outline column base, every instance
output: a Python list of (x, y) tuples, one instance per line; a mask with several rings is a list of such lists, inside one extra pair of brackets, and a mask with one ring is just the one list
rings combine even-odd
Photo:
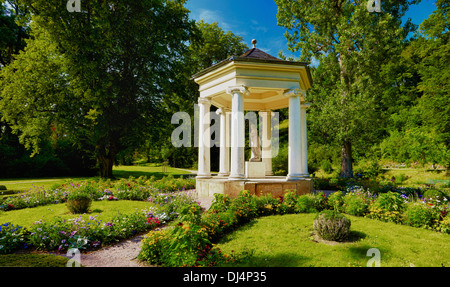
[(199, 179), (204, 179), (211, 178), (211, 174), (199, 174), (195, 177)]
[(229, 177), (229, 173), (218, 173), (217, 177)]
[(292, 175), (287, 175), (286, 180), (289, 181), (298, 181), (304, 178), (304, 176), (300, 174), (296, 174)]
[(244, 174), (240, 175), (240, 174), (238, 175), (231, 175), (227, 178), (230, 180), (243, 180), (245, 179), (245, 175)]

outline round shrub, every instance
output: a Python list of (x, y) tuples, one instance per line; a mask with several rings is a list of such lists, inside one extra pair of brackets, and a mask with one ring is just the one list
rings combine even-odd
[(330, 210), (324, 210), (318, 214), (316, 218), (313, 223), (313, 227), (316, 234), (320, 237), (325, 240), (334, 241), (344, 241), (348, 236), (350, 232), (350, 228), (351, 224), (350, 220), (338, 212)]
[(92, 200), (88, 194), (80, 192), (71, 192), (73, 193), (69, 194), (68, 199), (66, 204), (70, 212), (74, 214), (80, 214), (87, 213), (89, 208), (90, 208), (92, 201)]

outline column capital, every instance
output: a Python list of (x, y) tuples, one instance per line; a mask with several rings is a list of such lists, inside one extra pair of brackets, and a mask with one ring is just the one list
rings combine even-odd
[(242, 85), (240, 86), (231, 86), (226, 89), (226, 93), (229, 94), (233, 94), (234, 92), (238, 92), (244, 95), (245, 96), (249, 95), (250, 93), (246, 87)]
[(311, 105), (308, 103), (303, 103), (302, 105), (301, 103), (301, 108), (306, 108), (304, 109), (309, 108), (310, 108)]
[(198, 100), (198, 104), (207, 105), (211, 105), (211, 99), (207, 98), (205, 98), (199, 97)]
[(222, 108), (218, 108), (216, 111), (217, 116), (218, 115), (225, 114), (226, 111)]
[(282, 94), (287, 97), (300, 96), (305, 96), (306, 92), (300, 89), (294, 88), (292, 89), (290, 89), (286, 91), (286, 92)]

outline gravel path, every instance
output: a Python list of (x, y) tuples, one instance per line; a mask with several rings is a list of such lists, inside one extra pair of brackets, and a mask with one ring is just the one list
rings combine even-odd
[[(145, 233), (132, 238), (104, 248), (99, 250), (86, 253), (81, 253), (80, 260), (82, 265), (86, 267), (152, 267), (145, 262), (141, 262), (136, 259), (140, 251), (141, 241), (144, 237)], [(204, 197), (198, 197), (197, 200), (204, 209), (208, 210), (212, 202), (212, 198)]]

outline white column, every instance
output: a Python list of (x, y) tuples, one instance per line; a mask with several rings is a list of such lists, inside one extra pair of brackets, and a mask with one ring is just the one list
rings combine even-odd
[(232, 132), (231, 137), (231, 155), (230, 174), (229, 179), (236, 180), (245, 179), (244, 162), (245, 133), (244, 110), (244, 95), (246, 95), (250, 92), (243, 86), (236, 86), (227, 88), (227, 93), (232, 95), (232, 121), (231, 128)]
[(273, 176), (272, 165), (272, 148), (271, 139), (272, 141), (271, 134), (271, 110), (266, 110), (261, 112), (260, 110), (259, 115), (262, 119), (262, 130), (261, 134), (262, 138), (261, 144), (262, 148), (262, 161), (265, 165), (265, 176)]
[(289, 91), (284, 95), (289, 97), (289, 130), (288, 157), (288, 171), (287, 180), (293, 181), (298, 180), (302, 177), (301, 169), (302, 159), (301, 154), (302, 150), (300, 116), (301, 105), (300, 100), (300, 91), (294, 89)]
[(226, 112), (221, 108), (220, 108), (216, 110), (216, 112), (220, 117), (220, 149), (219, 168), (219, 172), (218, 176), (224, 177), (229, 175), (228, 168), (227, 170), (226, 155), (226, 148), (227, 150), (226, 143), (227, 136), (226, 129)]
[(301, 143), (302, 141), (301, 147), (301, 151), (302, 163), (301, 168), (302, 168), (301, 172), (304, 177), (309, 177), (308, 169), (307, 152), (307, 124), (306, 109), (310, 107), (310, 105), (308, 104), (304, 104), (302, 105), (301, 106)]
[(206, 98), (198, 98), (199, 108), (199, 136), (198, 159), (198, 171), (197, 178), (211, 178), (210, 165), (210, 137), (209, 133), (210, 119), (210, 111), (211, 101)]
[(225, 140), (226, 138), (225, 145), (225, 170), (226, 176), (229, 176), (230, 172), (230, 157), (231, 137), (231, 110), (227, 109), (224, 109), (225, 117), (225, 135), (226, 133)]

